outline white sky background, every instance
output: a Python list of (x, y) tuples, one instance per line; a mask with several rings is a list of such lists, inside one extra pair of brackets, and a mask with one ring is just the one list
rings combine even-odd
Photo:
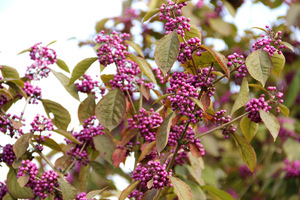
[[(16, 56), (21, 51), (30, 47), (36, 43), (41, 42), (45, 45), (54, 40), (58, 41), (49, 47), (53, 49), (57, 52), (57, 57), (65, 61), (71, 71), (78, 62), (85, 58), (96, 56), (92, 48), (88, 47), (78, 48), (78, 41), (90, 38), (95, 32), (94, 25), (102, 18), (118, 16), (121, 12), (121, 0), (53, 0), (49, 1), (41, 0), (0, 0), (0, 64), (15, 67), (19, 72), (22, 77), (27, 67), (32, 63), (28, 53)], [(262, 27), (275, 21), (277, 17), (285, 14), (287, 6), (285, 5), (275, 11), (270, 12), (270, 10), (261, 4), (251, 5), (251, 0), (246, 0), (245, 5), (239, 9), (234, 21), (239, 28), (240, 32), (253, 26)], [(70, 113), (72, 117), (72, 124), (68, 127), (78, 126), (77, 113), (79, 102), (72, 98), (65, 90), (52, 74), (48, 79), (37, 82), (42, 89), (42, 94), (43, 98), (56, 101), (64, 106)], [(37, 106), (33, 105), (28, 107), (25, 114), (28, 123), (32, 122), (32, 117), (35, 116), (36, 108), (42, 108), (41, 103)], [(5, 145), (15, 141), (0, 133), (0, 145)], [(0, 181), (6, 180), (7, 169), (5, 166), (0, 169)], [(20, 102), (20, 107), (8, 110), (10, 113), (19, 114), (23, 107), (25, 102)], [(98, 70), (98, 63), (91, 67)], [(231, 17), (226, 17), (227, 22), (234, 19)], [(60, 71), (58, 67), (54, 66), (53, 70)], [(82, 101), (86, 96), (81, 96)], [(73, 37), (77, 39), (67, 40)], [(58, 141), (59, 144), (64, 141)]]

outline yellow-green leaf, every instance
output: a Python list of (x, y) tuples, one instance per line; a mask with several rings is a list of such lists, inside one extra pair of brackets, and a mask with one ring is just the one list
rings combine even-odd
[(69, 83), (70, 86), (73, 83), (79, 78), (84, 75), (84, 74), (88, 69), (98, 58), (99, 57), (94, 57), (90, 58), (87, 58), (79, 62), (74, 68), (72, 72), (71, 77)]
[(129, 45), (135, 50), (136, 50), (136, 51), (141, 57), (145, 57), (144, 56), (142, 49), (139, 45), (132, 41), (125, 40), (124, 43), (128, 44)]
[(19, 78), (19, 74), (18, 72), (15, 68), (4, 65), (1, 65), (1, 70), (3, 78), (8, 78), (17, 79), (21, 79)]
[(164, 149), (168, 142), (169, 134), (171, 127), (172, 121), (175, 116), (174, 117), (174, 112), (173, 112), (169, 114), (163, 121), (157, 132), (156, 137), (156, 142), (157, 152), (159, 153)]
[(283, 53), (279, 54), (276, 52), (275, 52), (271, 59), (273, 63), (273, 67), (272, 72), (279, 77), (281, 71), (284, 67), (285, 63), (285, 58), (283, 54), (281, 54)]
[(69, 68), (63, 60), (59, 59), (58, 58), (56, 63), (58, 66), (59, 67), (63, 70), (69, 73), (70, 73)]
[(288, 107), (287, 107), (283, 104), (279, 104), (279, 108), (282, 114), (283, 113), (287, 118), (289, 115), (290, 111)]
[(75, 188), (69, 183), (64, 179), (60, 178), (58, 178), (58, 182), (62, 192), (63, 199), (68, 200), (72, 200), (76, 198), (77, 194), (77, 192)]
[(218, 189), (212, 186), (204, 185), (206, 186), (202, 186), (202, 189), (206, 190), (207, 192), (218, 199), (223, 200), (235, 200), (235, 198), (226, 192)]
[(95, 149), (99, 151), (100, 155), (101, 156), (107, 161), (111, 164), (113, 163), (112, 161), (112, 157), (114, 150), (115, 152), (116, 146), (116, 145), (109, 136), (105, 135), (98, 135), (92, 138), (94, 143)]
[(132, 183), (123, 190), (119, 198), (119, 200), (125, 200), (132, 191), (140, 184), (141, 180), (137, 180), (139, 181), (136, 181)]
[(160, 8), (155, 8), (155, 9), (148, 11), (144, 17), (143, 22), (146, 22), (147, 21), (156, 14), (160, 11)]
[(238, 94), (238, 96), (235, 101), (231, 111), (231, 116), (233, 115), (235, 111), (244, 106), (249, 100), (249, 88), (247, 78), (244, 77), (241, 85), (240, 90)]
[(273, 66), (270, 55), (267, 52), (260, 49), (249, 54), (245, 61), (247, 69), (249, 73), (252, 77), (258, 81), (259, 81), (264, 87), (266, 82), (269, 77)]
[(170, 176), (168, 176), (172, 184), (174, 189), (174, 193), (177, 195), (179, 200), (193, 200), (193, 194), (191, 189), (185, 182), (178, 178)]
[(85, 100), (80, 103), (78, 110), (78, 118), (81, 124), (83, 124), (85, 121), (86, 120), (92, 116), (95, 115), (95, 109), (96, 105), (95, 100), (95, 94), (90, 93), (88, 96)]
[(280, 125), (277, 119), (272, 113), (268, 113), (261, 109), (260, 108), (259, 113), (261, 118), (267, 128), (270, 132), (274, 140), (275, 141), (279, 133)]
[(251, 120), (251, 119), (246, 116), (245, 116), (241, 119), (240, 123), (240, 127), (242, 131), (243, 135), (244, 135), (248, 142), (250, 142), (255, 135), (258, 129), (258, 123), (256, 123), (252, 121)]
[(17, 159), (21, 157), (26, 151), (29, 146), (29, 141), (32, 137), (33, 136), (32, 133), (27, 133), (23, 135), (14, 143), (13, 148), (13, 150), (17, 158)]

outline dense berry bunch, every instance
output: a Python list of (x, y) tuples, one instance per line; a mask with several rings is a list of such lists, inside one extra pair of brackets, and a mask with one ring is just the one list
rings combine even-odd
[(290, 118), (285, 118), (279, 117), (277, 118), (280, 124), (280, 127), (278, 136), (284, 141), (288, 138), (293, 138), (297, 140), (298, 139), (295, 132), (291, 130), (290, 130), (286, 127), (293, 127), (295, 123), (295, 121), (294, 120)]
[(77, 88), (77, 90), (83, 93), (91, 93), (89, 92), (95, 93), (95, 89), (100, 86), (98, 81), (93, 81), (93, 80), (90, 75), (84, 74), (83, 76), (79, 78), (75, 84)]
[(117, 72), (114, 76), (113, 80), (110, 80), (110, 84), (111, 84), (113, 89), (118, 88), (119, 88), (124, 91), (128, 90), (131, 91), (136, 91), (137, 88), (136, 87), (134, 83), (134, 79), (141, 71), (139, 67), (135, 62), (129, 60), (125, 60), (118, 68)]
[(22, 119), (18, 116), (16, 115), (10, 116), (12, 115), (8, 113), (7, 115), (0, 115), (0, 131), (5, 134), (10, 135), (10, 137), (12, 137), (19, 138), (17, 137), (23, 135), (23, 130), (18, 126), (15, 124), (22, 124), (21, 120), (22, 121), (24, 121), (24, 119), (20, 120)]
[[(85, 165), (86, 165), (89, 160), (89, 158), (86, 150), (84, 149), (88, 146), (93, 148), (94, 147), (93, 138), (94, 136), (99, 135), (105, 135), (104, 128), (100, 123), (97, 123), (96, 116), (91, 116), (89, 119), (85, 120), (85, 122), (83, 126), (83, 129), (79, 132), (74, 132), (72, 133), (75, 138), (76, 138), (83, 143), (82, 144), (78, 144), (74, 147), (71, 148), (66, 154), (71, 155), (81, 163)], [(67, 140), (67, 144), (72, 142)]]
[(101, 34), (96, 37), (95, 41), (101, 45), (98, 49), (97, 52), (98, 59), (100, 63), (106, 67), (106, 66), (115, 62), (118, 66), (123, 63), (123, 62), (126, 58), (127, 53), (128, 55), (127, 47), (128, 45), (124, 43), (124, 40), (130, 38), (130, 34), (124, 33), (120, 34), (120, 35), (116, 32), (114, 32), (110, 35), (104, 35), (105, 31), (101, 31)]
[(35, 186), (36, 187), (32, 188), (35, 195), (41, 197), (42, 199), (46, 198), (46, 197), (54, 194), (54, 187), (59, 187), (58, 180), (57, 181), (58, 175), (58, 174), (52, 170), (50, 170), (43, 173), (40, 180), (36, 180), (35, 182)]
[[(169, 172), (166, 171), (166, 164), (161, 165), (159, 161), (155, 162), (151, 160), (145, 165), (143, 165), (139, 164), (134, 171), (132, 176), (135, 181), (141, 180), (140, 186), (142, 189), (146, 189), (146, 188), (150, 189), (154, 188), (160, 190), (161, 190), (166, 186), (172, 186), (169, 179), (168, 180), (167, 176), (172, 176), (172, 170)], [(149, 185), (148, 181), (152, 181), (151, 185)], [(129, 195), (129, 198), (133, 196)]]
[[(277, 50), (278, 55), (279, 54), (283, 53), (279, 50), (287, 47), (285, 46), (280, 44), (281, 40), (281, 31), (279, 31), (275, 34), (272, 29), (269, 29), (269, 26), (266, 26), (269, 38), (264, 38), (267, 35), (262, 34), (261, 37), (264, 39), (261, 39), (257, 41), (252, 45), (253, 51), (258, 50), (256, 49), (261, 49), (268, 52), (271, 57), (272, 57)], [(273, 46), (275, 45), (279, 46), (276, 48)]]
[(54, 126), (51, 119), (48, 118), (43, 115), (41, 115), (37, 114), (34, 119), (32, 123), (30, 123), (31, 127), (30, 132), (34, 133), (34, 132), (51, 131), (54, 129)]
[(9, 100), (6, 95), (2, 94), (0, 96), (0, 109), (1, 109), (3, 105), (7, 103)]
[(243, 165), (239, 167), (239, 173), (242, 178), (245, 178), (253, 175), (253, 171), (252, 173), (246, 165)]
[[(173, 165), (173, 166), (180, 165), (181, 165), (181, 166), (187, 162), (188, 158), (188, 152), (182, 149), (180, 149), (176, 157), (175, 158)], [(175, 148), (174, 148), (169, 152), (173, 153), (175, 152)], [(167, 166), (171, 160), (171, 158), (166, 162)]]
[[(231, 121), (231, 116), (227, 115), (229, 116), (224, 116), (224, 115), (226, 112), (226, 110), (221, 110), (217, 112), (216, 111), (214, 118), (215, 122), (216, 120), (217, 125), (221, 125), (227, 123)], [(231, 125), (227, 125), (226, 127), (222, 128), (222, 134), (226, 137), (224, 138), (228, 138), (229, 137), (229, 133), (230, 134), (236, 133), (235, 132), (237, 128), (238, 127), (234, 127), (233, 124), (229, 124)]]
[(280, 111), (279, 104), (283, 103), (283, 98), (282, 100), (283, 94), (284, 93), (278, 92), (277, 93), (277, 88), (274, 86), (270, 86), (267, 88), (269, 92), (270, 102), (268, 103), (273, 104), (275, 104), (277, 114), (278, 113), (280, 113)]
[(248, 72), (246, 67), (244, 63), (244, 56), (242, 55), (236, 54), (238, 53), (233, 53), (233, 54), (228, 56), (227, 59), (228, 57), (228, 66), (231, 66), (238, 67), (237, 72), (235, 76), (237, 78), (241, 77), (245, 77), (247, 73)]
[(208, 95), (210, 97), (214, 95), (215, 88), (213, 82), (215, 75), (212, 73), (210, 72), (214, 70), (213, 68), (209, 69), (210, 68), (201, 68), (203, 69), (199, 69), (198, 72), (199, 79), (198, 80), (196, 74), (193, 81), (195, 86), (195, 87), (199, 87), (205, 91)]
[(4, 197), (7, 192), (8, 194), (8, 191), (5, 183), (1, 182), (0, 183), (0, 199), (4, 199), (2, 198)]
[(284, 160), (285, 166), (283, 168), (284, 171), (286, 171), (286, 178), (300, 178), (300, 160), (291, 161), (291, 162), (287, 159)]
[(164, 84), (166, 81), (162, 74), (161, 70), (158, 68), (153, 69), (154, 72), (156, 72), (156, 78), (158, 78), (161, 84)]
[(158, 128), (162, 123), (163, 119), (159, 115), (159, 113), (153, 112), (155, 111), (151, 108), (148, 113), (143, 107), (141, 110), (140, 108), (139, 114), (136, 114), (132, 117), (134, 118), (129, 118), (128, 121), (129, 127), (133, 129), (139, 129), (141, 136), (145, 138), (146, 141), (151, 142), (155, 140), (156, 132), (154, 129)]
[(13, 146), (10, 144), (5, 145), (2, 149), (2, 153), (0, 155), (0, 162), (4, 162), (8, 164), (6, 165), (12, 165), (12, 162), (13, 164), (15, 157), (16, 159), (16, 156), (13, 150)]
[(41, 92), (41, 88), (37, 87), (39, 86), (34, 87), (30, 82), (31, 81), (28, 81), (24, 83), (24, 91), (25, 91), (27, 95), (30, 99), (29, 103), (32, 104), (38, 104), (38, 101), (36, 100), (40, 100), (42, 97)]
[(76, 200), (89, 200), (86, 198), (86, 194), (87, 193), (83, 192), (79, 194), (78, 195), (76, 198)]
[(29, 160), (24, 160), (21, 162), (21, 166), (19, 166), (19, 169), (17, 174), (17, 178), (21, 177), (22, 176), (29, 175), (29, 180), (26, 186), (33, 188), (35, 187), (36, 177), (36, 176), (38, 173), (38, 169), (35, 163), (34, 163)]
[(173, 13), (174, 11), (177, 15), (181, 15), (181, 11), (184, 5), (185, 7), (187, 4), (186, 2), (178, 4), (173, 3), (171, 0), (168, 0), (168, 4), (162, 4), (160, 8), (161, 13), (159, 15), (161, 21), (165, 20), (167, 21), (165, 25), (166, 34), (168, 34), (174, 30), (177, 30), (177, 33), (181, 35), (183, 38), (185, 35), (185, 30), (188, 31), (190, 31), (190, 25), (188, 22), (191, 20), (188, 18), (183, 17), (185, 16), (174, 16)]
[(40, 44), (42, 43), (38, 43), (31, 47), (30, 55), (31, 59), (35, 61), (32, 65), (28, 67), (25, 76), (31, 80), (35, 80), (34, 79), (38, 80), (42, 78), (48, 77), (49, 74), (51, 70), (48, 66), (49, 65), (53, 64), (57, 61), (56, 58), (56, 53), (54, 50), (47, 47), (41, 47)]
[(265, 101), (265, 95), (261, 95), (261, 97), (257, 99), (256, 98), (252, 98), (246, 105), (246, 112), (251, 112), (248, 115), (248, 116), (251, 120), (252, 121), (257, 123), (261, 122), (261, 119), (259, 114), (259, 110), (261, 109), (265, 111), (265, 112), (269, 112), (269, 109), (270, 111), (272, 107)]
[(195, 104), (191, 98), (189, 97), (198, 98), (197, 88), (193, 85), (195, 79), (193, 75), (189, 74), (186, 74), (182, 72), (174, 72), (170, 80), (170, 86), (167, 90), (167, 93), (171, 93), (173, 95), (168, 96), (167, 99), (170, 100), (173, 111), (178, 110), (178, 114), (188, 116), (190, 121), (194, 123), (198, 122), (202, 116), (202, 110), (195, 106)]
[(197, 51), (198, 52), (196, 53), (199, 57), (201, 55), (201, 51), (200, 51), (199, 47), (201, 44), (201, 40), (197, 37), (196, 37), (189, 39), (186, 43), (184, 42), (183, 41), (180, 45), (180, 50), (179, 54), (177, 58), (178, 61), (183, 64), (184, 63), (188, 60), (191, 60), (193, 52)]

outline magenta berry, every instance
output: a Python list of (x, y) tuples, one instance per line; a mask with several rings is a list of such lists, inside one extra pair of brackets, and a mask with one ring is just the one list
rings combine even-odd
[[(214, 117), (214, 121), (215, 120), (217, 125), (221, 125), (227, 123), (231, 121), (231, 116), (227, 115), (229, 116), (224, 116), (224, 115), (226, 112), (226, 110), (221, 110), (217, 112), (216, 113)], [(222, 134), (226, 137), (224, 138), (228, 138), (230, 134), (236, 133), (235, 132), (237, 128), (238, 127), (234, 127), (233, 124), (231, 124), (226, 126), (221, 129), (222, 130)]]
[(246, 104), (246, 112), (250, 111), (250, 113), (248, 115), (249, 119), (250, 117), (251, 121), (253, 121), (257, 123), (261, 122), (261, 119), (259, 113), (260, 108), (266, 112), (270, 112), (268, 111), (272, 108), (271, 107), (265, 100), (264, 95), (261, 95), (261, 97), (259, 99), (253, 98)]
[(180, 45), (180, 50), (179, 54), (177, 58), (177, 60), (183, 64), (184, 63), (188, 60), (191, 60), (193, 52), (198, 52), (196, 53), (199, 57), (201, 54), (201, 49), (200, 51), (199, 47), (201, 44), (201, 42), (199, 38), (197, 37), (189, 39), (186, 43), (184, 42), (183, 41)]
[(90, 75), (84, 74), (83, 76), (79, 78), (75, 84), (77, 88), (77, 90), (83, 93), (95, 93), (95, 89), (96, 91), (98, 86), (99, 88), (99, 82), (97, 81), (93, 81), (93, 80)]
[(1, 182), (0, 183), (0, 199), (4, 199), (2, 198), (4, 197), (7, 192), (8, 194), (8, 191), (5, 183)]
[(28, 97), (26, 98), (30, 98), (30, 99), (29, 103), (32, 104), (38, 104), (38, 99), (39, 101), (42, 97), (41, 92), (41, 88), (40, 88), (37, 86), (35, 87), (28, 81), (24, 83), (24, 90), (26, 93)]
[(13, 150), (13, 146), (10, 144), (5, 145), (2, 149), (2, 153), (0, 155), (0, 162), (4, 162), (8, 165), (12, 165), (12, 162), (13, 164), (15, 157), (16, 159), (16, 156)]
[(285, 166), (281, 169), (286, 172), (286, 177), (287, 179), (292, 178), (298, 178), (299, 180), (300, 174), (300, 160), (290, 161), (287, 159), (284, 160)]

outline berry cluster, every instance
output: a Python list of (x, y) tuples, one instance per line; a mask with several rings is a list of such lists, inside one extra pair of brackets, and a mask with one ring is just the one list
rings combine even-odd
[(180, 45), (180, 51), (178, 56), (177, 59), (180, 63), (184, 64), (187, 60), (191, 60), (193, 52), (197, 51), (196, 55), (200, 56), (201, 54), (201, 49), (200, 51), (199, 47), (201, 44), (201, 40), (197, 37), (196, 37), (189, 39), (186, 43), (184, 42), (183, 41)]
[(83, 93), (91, 93), (89, 92), (95, 93), (95, 89), (100, 86), (98, 81), (93, 81), (93, 78), (92, 80), (91, 76), (84, 74), (83, 76), (79, 78), (75, 84), (77, 88), (77, 90)]
[(34, 132), (51, 131), (54, 129), (54, 126), (51, 119), (47, 118), (43, 115), (37, 114), (34, 119), (32, 123), (30, 123), (31, 127), (30, 132), (34, 133)]
[(186, 18), (183, 16), (174, 16), (173, 13), (176, 13), (177, 15), (181, 15), (182, 10), (183, 6), (187, 6), (187, 2), (182, 3), (178, 4), (173, 3), (171, 0), (168, 0), (168, 4), (162, 4), (160, 8), (161, 13), (159, 15), (161, 21), (165, 20), (167, 21), (165, 25), (166, 34), (168, 34), (172, 32), (173, 30), (177, 30), (177, 34), (181, 35), (183, 38), (185, 35), (185, 30), (188, 31), (190, 31), (190, 24), (187, 22), (190, 22), (190, 18)]
[(291, 162), (287, 159), (284, 160), (285, 166), (281, 169), (285, 171), (286, 171), (286, 178), (300, 178), (300, 160), (291, 161)]
[(0, 96), (0, 109), (1, 109), (3, 105), (7, 103), (9, 100), (6, 95), (2, 94)]
[(283, 103), (283, 98), (282, 100), (283, 94), (284, 93), (278, 92), (277, 93), (277, 88), (274, 86), (270, 86), (266, 89), (268, 89), (270, 98), (270, 104), (274, 103), (276, 107), (276, 112), (279, 113), (280, 113), (280, 111), (279, 104)]
[(76, 198), (76, 200), (89, 200), (86, 198), (86, 194), (87, 193), (83, 192), (79, 194), (78, 195)]
[(195, 87), (199, 87), (205, 91), (206, 92), (207, 92), (209, 97), (213, 96), (214, 94), (215, 88), (213, 82), (215, 75), (212, 73), (210, 72), (214, 70), (213, 68), (209, 69), (210, 68), (201, 68), (203, 69), (199, 69), (198, 72), (199, 79), (198, 81), (197, 76), (194, 76), (194, 80), (193, 80)]
[(98, 49), (97, 52), (98, 59), (100, 63), (106, 67), (106, 66), (115, 62), (118, 66), (123, 63), (123, 62), (126, 58), (127, 53), (128, 55), (127, 47), (128, 45), (124, 43), (124, 39), (129, 39), (130, 35), (131, 34), (123, 33), (119, 36), (117, 32), (113, 31), (112, 35), (104, 35), (105, 31), (101, 31), (101, 34), (96, 37), (95, 41), (101, 45)]
[(30, 82), (31, 81), (28, 81), (24, 83), (24, 91), (25, 91), (27, 95), (30, 99), (29, 103), (32, 104), (38, 104), (38, 101), (36, 100), (40, 100), (42, 97), (41, 92), (41, 88), (37, 87), (39, 86), (34, 87)]
[(4, 197), (7, 192), (8, 194), (8, 191), (5, 183), (1, 182), (0, 183), (0, 199), (4, 199), (2, 198)]
[(289, 118), (283, 118), (279, 117), (277, 118), (280, 124), (280, 127), (278, 136), (285, 142), (288, 137), (293, 138), (297, 140), (300, 138), (297, 138), (296, 133), (293, 131), (286, 128), (284, 127), (290, 127), (294, 126), (295, 122), (293, 119)]
[(270, 111), (272, 107), (265, 101), (265, 96), (263, 93), (260, 98), (256, 99), (257, 98), (252, 98), (246, 105), (246, 112), (250, 112), (247, 117), (251, 119), (251, 121), (258, 123), (262, 121), (259, 114), (259, 110), (261, 109), (265, 111), (265, 112), (269, 112), (269, 109)]
[(173, 111), (178, 110), (178, 114), (187, 116), (191, 122), (196, 123), (201, 119), (202, 115), (202, 111), (200, 108), (196, 107), (194, 101), (189, 97), (198, 98), (197, 88), (194, 86), (194, 82), (195, 78), (194, 76), (190, 74), (186, 74), (182, 72), (174, 72), (170, 80), (170, 86), (171, 87), (167, 88), (167, 93), (171, 93), (173, 95), (168, 96), (167, 99), (170, 100)]
[(22, 176), (29, 175), (29, 180), (27, 184), (25, 186), (33, 188), (35, 187), (36, 180), (36, 176), (38, 173), (38, 169), (35, 163), (34, 163), (29, 160), (24, 160), (21, 162), (21, 166), (19, 166), (19, 169), (17, 174), (17, 178), (21, 177)]
[[(169, 179), (168, 180), (167, 176), (172, 176), (172, 170), (169, 172), (166, 171), (166, 164), (161, 165), (159, 161), (155, 162), (151, 160), (145, 165), (143, 165), (139, 164), (136, 168), (132, 175), (132, 176), (135, 181), (140, 180), (141, 180), (140, 186), (137, 187), (142, 189), (142, 190), (147, 188), (150, 189), (154, 188), (160, 190), (164, 188), (166, 186), (172, 186)], [(138, 192), (134, 192), (129, 195), (128, 198), (136, 197), (138, 200), (138, 197), (142, 195)], [(149, 184), (149, 181), (151, 181), (151, 184)], [(134, 196), (134, 195), (138, 195), (139, 196)]]
[(246, 165), (243, 165), (239, 167), (239, 170), (238, 170), (241, 177), (244, 178), (248, 177), (253, 175), (253, 171), (252, 173)]
[(247, 73), (248, 72), (246, 67), (244, 63), (244, 56), (242, 55), (236, 54), (238, 53), (233, 53), (233, 54), (228, 56), (227, 59), (228, 57), (228, 65), (229, 67), (233, 65), (233, 66), (238, 67), (237, 72), (235, 76), (237, 78), (241, 77), (245, 77)]
[[(72, 133), (75, 138), (76, 138), (83, 143), (82, 144), (78, 144), (74, 147), (71, 148), (66, 154), (71, 155), (75, 158), (81, 163), (85, 165), (86, 165), (89, 160), (89, 158), (86, 150), (84, 149), (88, 146), (93, 148), (94, 147), (93, 138), (94, 136), (99, 135), (105, 135), (104, 128), (101, 124), (96, 122), (96, 116), (91, 116), (89, 119), (85, 120), (85, 122), (83, 126), (83, 129), (79, 132), (74, 132)], [(67, 140), (67, 144), (72, 142)], [(83, 146), (85, 142), (85, 147), (83, 147)]]
[(41, 180), (36, 180), (35, 182), (35, 186), (36, 187), (32, 188), (35, 195), (41, 197), (42, 199), (46, 198), (46, 197), (54, 194), (54, 187), (59, 187), (58, 180), (57, 182), (58, 174), (52, 170), (50, 170), (45, 172), (44, 172), (41, 177)]
[[(269, 26), (266, 26), (267, 30), (268, 38), (264, 38), (267, 35), (263, 34), (261, 35), (262, 39), (261, 39), (257, 41), (252, 45), (253, 51), (258, 50), (256, 49), (261, 49), (268, 52), (271, 57), (272, 57), (277, 50), (278, 55), (279, 54), (283, 53), (279, 50), (287, 47), (285, 46), (280, 44), (281, 40), (281, 31), (279, 31), (275, 34), (272, 29), (269, 29)], [(278, 45), (278, 51), (274, 46), (274, 45)]]
[(47, 78), (51, 70), (48, 66), (52, 64), (56, 63), (56, 53), (54, 50), (47, 47), (41, 47), (40, 44), (42, 43), (38, 43), (31, 47), (30, 55), (31, 59), (35, 61), (31, 66), (27, 67), (26, 73), (25, 76), (31, 80), (35, 80), (33, 79), (39, 80), (42, 78)]
[(156, 132), (154, 129), (155, 129), (161, 125), (163, 120), (162, 117), (159, 116), (159, 113), (153, 112), (155, 111), (151, 108), (148, 113), (144, 108), (141, 108), (139, 112), (139, 114), (135, 114), (133, 117), (128, 119), (128, 122), (129, 128), (134, 129), (139, 129), (141, 136), (145, 138), (145, 141), (150, 142), (154, 141), (155, 140)]
[[(229, 115), (225, 117), (224, 115), (226, 112), (226, 110), (221, 110), (217, 112), (216, 111), (214, 118), (215, 122), (216, 120), (217, 125), (221, 125), (227, 123), (231, 121), (231, 116), (229, 116)], [(235, 132), (237, 128), (238, 127), (234, 127), (233, 124), (230, 124), (220, 130), (222, 130), (222, 134), (227, 138), (229, 137), (229, 133), (230, 134), (236, 133)]]
[(16, 115), (10, 116), (12, 115), (8, 113), (7, 115), (0, 115), (0, 130), (2, 133), (10, 135), (10, 137), (16, 136), (15, 137), (17, 140), (18, 136), (24, 135), (23, 134), (23, 130), (15, 125), (13, 124), (16, 124), (22, 121), (26, 121), (24, 119), (20, 120), (22, 119), (18, 116)]
[(0, 162), (4, 162), (8, 165), (12, 165), (12, 162), (13, 164), (15, 157), (16, 159), (16, 156), (13, 150), (13, 146), (10, 144), (5, 145), (2, 149), (2, 153), (0, 155)]
[(156, 73), (156, 78), (158, 78), (161, 84), (164, 84), (166, 81), (162, 74), (161, 70), (159, 68), (156, 68), (152, 70)]

